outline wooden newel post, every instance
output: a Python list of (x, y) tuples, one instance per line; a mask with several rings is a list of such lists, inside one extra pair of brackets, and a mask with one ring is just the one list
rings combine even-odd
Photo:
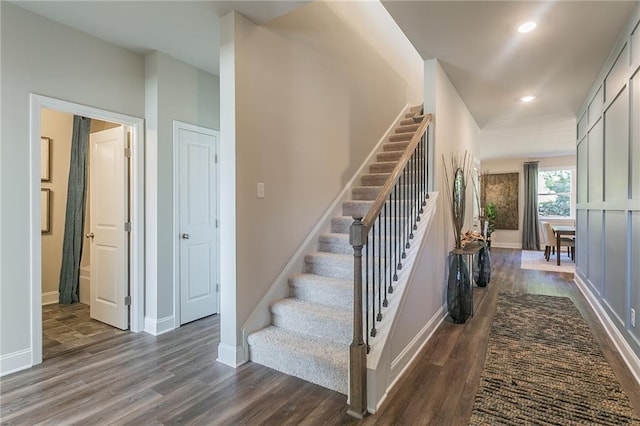
[(353, 247), (354, 251), (354, 275), (353, 340), (350, 346), (350, 361), (349, 366), (350, 382), (349, 407), (347, 413), (350, 415), (362, 419), (367, 413), (367, 394), (366, 390), (367, 386), (366, 382), (367, 366), (367, 349), (363, 339), (362, 300), (362, 249), (366, 240), (366, 236), (364, 227), (362, 223), (362, 218), (354, 218), (354, 222), (350, 228), (350, 243)]

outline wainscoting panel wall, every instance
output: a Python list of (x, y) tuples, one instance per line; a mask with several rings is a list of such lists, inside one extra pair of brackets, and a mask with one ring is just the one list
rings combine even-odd
[[(588, 181), (587, 170), (586, 166), (581, 168), (577, 169), (577, 203), (586, 203), (588, 198), (588, 187), (587, 183)], [(585, 136), (578, 145), (577, 150), (577, 163), (582, 164), (587, 164), (588, 156), (588, 142)]]
[[(577, 241), (588, 241), (588, 212), (585, 210), (578, 210), (576, 217), (576, 237)], [(583, 270), (587, 270), (589, 246), (586, 243), (581, 250), (577, 250), (575, 255), (576, 257), (576, 267)]]
[[(583, 105), (577, 123), (577, 163), (578, 197), (577, 201), (576, 272), (578, 279), (586, 283), (605, 313), (618, 330), (636, 356), (640, 358), (640, 173), (640, 6), (637, 5)], [(636, 312), (635, 325), (631, 324), (632, 308)]]
[[(588, 242), (589, 246), (588, 251), (589, 260), (587, 266), (587, 277), (590, 284), (599, 295), (602, 295), (602, 265), (603, 261), (602, 256), (602, 213), (598, 210), (588, 211)], [(580, 246), (578, 246), (577, 251), (581, 250)]]
[[(631, 144), (631, 198), (636, 200), (640, 199), (640, 146), (638, 142), (640, 139), (640, 115), (640, 72), (636, 72), (635, 76), (631, 80), (632, 93), (631, 112), (632, 110), (631, 136), (630, 140), (636, 142)], [(640, 47), (640, 38), (636, 41)]]
[(624, 327), (627, 309), (627, 248), (626, 241), (627, 229), (626, 212), (620, 211), (609, 210), (605, 212), (605, 231), (604, 235), (605, 251), (604, 280), (603, 278), (604, 295), (605, 299), (615, 315), (614, 319), (618, 321), (619, 325)]
[(602, 161), (603, 155), (603, 130), (602, 121), (599, 117), (597, 121), (589, 131), (588, 136), (588, 170), (586, 174), (588, 175), (588, 202), (590, 203), (602, 201), (603, 187), (603, 165)]
[(629, 180), (628, 169), (629, 147), (629, 100), (627, 87), (618, 95), (605, 112), (604, 117), (605, 139), (604, 152), (605, 168), (604, 166), (605, 184), (604, 193), (606, 201), (623, 200), (628, 198), (628, 184)]
[[(631, 275), (631, 283), (639, 283), (640, 281), (640, 260), (640, 212), (630, 212), (631, 242), (630, 259), (632, 259), (630, 271)], [(632, 306), (640, 306), (640, 285), (631, 285), (631, 294)], [(631, 329), (632, 335), (640, 342), (640, 312), (636, 311), (636, 327)]]

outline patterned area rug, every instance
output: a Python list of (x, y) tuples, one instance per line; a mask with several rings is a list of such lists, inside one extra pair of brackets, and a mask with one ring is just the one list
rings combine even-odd
[(565, 250), (561, 255), (561, 265), (558, 266), (556, 262), (556, 255), (552, 255), (549, 261), (545, 260), (543, 251), (529, 251), (523, 250), (521, 256), (521, 269), (528, 269), (555, 272), (560, 272), (575, 273), (575, 263), (567, 256)]
[(631, 407), (614, 374), (593, 337), (588, 326), (571, 300), (567, 298), (526, 294), (500, 294), (496, 315), (492, 326), (486, 359), (474, 404), (470, 425), (496, 424), (505, 425), (539, 424), (552, 425), (569, 425), (588, 424), (609, 425), (640, 424), (640, 419)]

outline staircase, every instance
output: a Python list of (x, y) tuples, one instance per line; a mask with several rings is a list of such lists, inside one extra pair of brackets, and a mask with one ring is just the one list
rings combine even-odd
[(271, 306), (271, 325), (250, 334), (247, 338), (251, 360), (290, 375), (298, 377), (344, 394), (348, 393), (349, 346), (352, 340), (353, 300), (353, 249), (349, 242), (349, 229), (355, 216), (364, 217), (420, 125), (412, 118), (421, 111), (421, 105), (410, 108), (368, 168), (368, 172), (362, 175), (360, 185), (352, 189), (351, 200), (342, 203), (343, 215), (332, 219), (330, 233), (318, 236), (317, 252), (307, 254), (304, 259), (304, 272), (289, 278), (289, 297), (275, 302)]

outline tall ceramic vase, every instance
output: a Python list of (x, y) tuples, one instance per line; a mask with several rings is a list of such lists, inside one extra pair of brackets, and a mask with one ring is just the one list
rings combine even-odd
[(465, 323), (472, 312), (472, 288), (467, 266), (463, 254), (452, 254), (451, 259), (448, 282), (447, 297), (448, 309), (450, 316), (454, 323)]
[(478, 287), (486, 287), (490, 281), (491, 277), (491, 266), (490, 251), (487, 245), (484, 245), (476, 254), (474, 258), (473, 279)]
[(452, 253), (447, 288), (447, 299), (449, 315), (455, 323), (464, 323), (472, 313), (472, 291), (468, 268), (465, 262), (464, 255), (462, 251), (462, 229), (464, 222), (466, 203), (466, 197), (465, 166), (467, 158), (466, 153), (462, 167), (458, 166), (454, 171), (452, 188), (450, 198), (449, 196), (456, 248)]

